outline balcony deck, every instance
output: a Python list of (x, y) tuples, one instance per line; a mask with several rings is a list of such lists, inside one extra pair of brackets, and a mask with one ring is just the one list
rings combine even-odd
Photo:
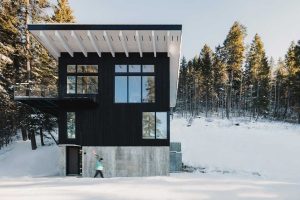
[(53, 115), (58, 116), (59, 110), (63, 109), (82, 108), (84, 109), (94, 107), (97, 105), (97, 100), (95, 96), (82, 96), (77, 95), (71, 96), (63, 96), (59, 95), (57, 87), (48, 87), (36, 85), (20, 84), (14, 87), (14, 100), (25, 104), (31, 107), (38, 109), (43, 112), (49, 113)]

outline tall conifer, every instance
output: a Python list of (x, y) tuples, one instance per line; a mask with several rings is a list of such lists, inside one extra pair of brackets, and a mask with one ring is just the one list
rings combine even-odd
[(270, 76), (270, 68), (267, 57), (266, 57), (263, 43), (259, 35), (256, 34), (251, 44), (250, 50), (247, 55), (246, 66), (246, 70), (248, 74), (247, 78), (247, 82), (249, 86), (253, 88), (251, 96), (253, 100), (252, 105), (254, 115), (254, 111), (259, 115), (266, 115), (268, 111), (269, 102)]
[(233, 26), (231, 27), (227, 36), (224, 42), (224, 47), (226, 64), (227, 68), (228, 78), (227, 90), (226, 107), (226, 117), (229, 118), (229, 113), (231, 109), (231, 105), (234, 105), (234, 103), (237, 99), (236, 98), (232, 98), (233, 94), (235, 94), (239, 93), (239, 89), (241, 84), (242, 72), (242, 66), (244, 58), (245, 50), (244, 40), (246, 35), (246, 28), (238, 22), (234, 22)]
[(62, 23), (74, 23), (75, 21), (75, 17), (73, 16), (73, 12), (69, 5), (69, 4), (68, 0), (58, 0), (58, 2), (57, 6), (55, 6), (54, 12), (54, 16), (52, 18), (55, 22)]

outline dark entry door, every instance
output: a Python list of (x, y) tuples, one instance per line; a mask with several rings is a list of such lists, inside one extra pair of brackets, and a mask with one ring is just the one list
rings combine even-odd
[(66, 169), (67, 175), (79, 175), (80, 173), (80, 148), (78, 147), (67, 147), (67, 171)]

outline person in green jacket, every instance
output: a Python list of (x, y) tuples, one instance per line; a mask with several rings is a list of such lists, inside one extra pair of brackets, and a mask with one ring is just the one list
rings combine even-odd
[(95, 179), (98, 175), (99, 173), (101, 177), (104, 178), (103, 174), (102, 170), (103, 172), (103, 165), (102, 161), (104, 159), (102, 158), (98, 155), (94, 154), (96, 155), (96, 166), (95, 170), (96, 168), (96, 172), (94, 176)]

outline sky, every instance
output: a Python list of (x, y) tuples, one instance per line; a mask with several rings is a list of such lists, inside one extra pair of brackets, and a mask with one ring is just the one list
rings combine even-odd
[(183, 28), (182, 51), (182, 55), (188, 58), (192, 58), (199, 53), (204, 44), (208, 44), (213, 50), (217, 45), (222, 44), (228, 32), (234, 21), (238, 21), (247, 27), (247, 33), (246, 44), (250, 44), (255, 34), (258, 33), (264, 42), (267, 55), (277, 60), (280, 56), (283, 58), (291, 42), (300, 40), (300, 0), (69, 0), (70, 5), (74, 12), (77, 23), (98, 24), (182, 24)]

